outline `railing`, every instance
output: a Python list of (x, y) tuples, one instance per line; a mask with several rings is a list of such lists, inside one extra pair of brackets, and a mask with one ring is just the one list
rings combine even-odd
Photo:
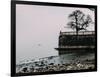
[[(77, 35), (94, 35), (95, 33), (95, 31), (83, 31), (85, 32), (82, 31), (77, 33), (79, 34)], [(76, 32), (60, 32), (60, 35), (76, 35)]]
[(59, 46), (59, 48), (95, 48), (95, 46)]

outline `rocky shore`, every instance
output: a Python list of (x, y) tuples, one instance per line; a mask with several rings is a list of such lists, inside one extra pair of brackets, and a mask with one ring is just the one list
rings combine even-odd
[(44, 72), (57, 71), (62, 71), (75, 70), (79, 70), (90, 69), (94, 69), (95, 67), (95, 65), (94, 60), (85, 60), (84, 62), (80, 62), (78, 61), (74, 63), (70, 63), (58, 64), (53, 64), (53, 63), (45, 66), (37, 67), (32, 66), (30, 67), (23, 67), (16, 73), (33, 73), (33, 74), (37, 72)]

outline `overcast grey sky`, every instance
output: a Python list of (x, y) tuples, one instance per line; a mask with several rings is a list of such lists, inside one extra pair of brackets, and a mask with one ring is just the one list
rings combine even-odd
[[(32, 58), (36, 59), (37, 58), (45, 57), (49, 56), (58, 55), (58, 51), (57, 51), (53, 48), (56, 48), (58, 45), (58, 38), (60, 30), (63, 31), (73, 31), (69, 28), (64, 28), (64, 25), (65, 27), (68, 21), (69, 23), (68, 15), (73, 11), (78, 9), (80, 10), (87, 15), (88, 14), (90, 15), (93, 21), (94, 21), (94, 12), (88, 9), (84, 8), (78, 8), (62, 7), (46, 6), (29, 5), (27, 5), (17, 4), (16, 7), (16, 61), (18, 62), (20, 60)], [(94, 30), (94, 26), (93, 24), (87, 29), (90, 30)]]

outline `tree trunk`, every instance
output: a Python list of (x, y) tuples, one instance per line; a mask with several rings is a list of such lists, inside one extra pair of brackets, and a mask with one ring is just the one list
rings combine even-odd
[(76, 30), (76, 40), (78, 40), (78, 30)]
[(76, 30), (76, 36), (78, 36), (78, 30)]

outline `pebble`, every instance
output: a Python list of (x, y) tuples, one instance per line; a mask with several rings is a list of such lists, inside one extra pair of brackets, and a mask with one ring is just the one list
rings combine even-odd
[[(25, 67), (21, 70), (20, 70), (16, 73), (28, 73), (33, 72), (31, 73), (40, 72), (44, 72), (57, 71), (63, 71), (72, 70), (76, 70), (89, 69), (94, 69), (95, 67), (96, 66), (92, 63), (82, 63), (76, 62), (78, 63), (66, 64), (68, 63), (63, 64), (53, 65), (49, 65), (45, 67), (40, 67), (35, 69), (35, 67), (30, 68), (30, 69)], [(28, 70), (27, 71), (27, 69), (28, 69)]]

